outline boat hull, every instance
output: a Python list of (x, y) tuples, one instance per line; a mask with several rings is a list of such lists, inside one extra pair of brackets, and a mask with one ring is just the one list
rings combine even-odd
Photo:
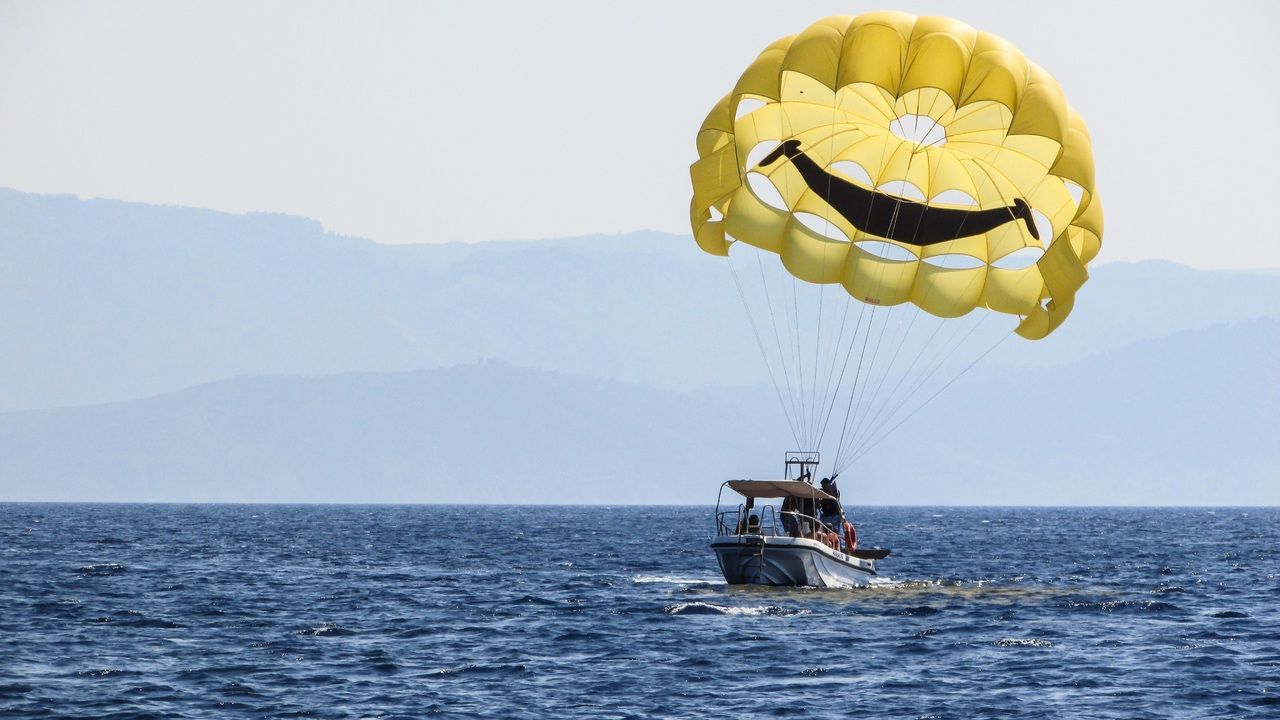
[(807, 539), (761, 535), (728, 535), (717, 537), (711, 545), (726, 580), (729, 584), (749, 584), (779, 586), (844, 587), (851, 586), (866, 586), (875, 574), (874, 561), (854, 557), (832, 549), (821, 542)]

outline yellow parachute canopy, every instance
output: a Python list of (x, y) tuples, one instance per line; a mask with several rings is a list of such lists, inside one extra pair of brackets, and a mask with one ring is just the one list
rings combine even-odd
[(979, 307), (1022, 317), (1016, 332), (1030, 340), (1047, 336), (1067, 317), (1102, 239), (1102, 210), (1095, 192), (1091, 141), (1082, 119), (1067, 103), (1057, 81), (1005, 40), (949, 18), (881, 12), (824, 19), (767, 47), (711, 111), (696, 137), (699, 160), (692, 165), (692, 226), (698, 245), (711, 254), (727, 255), (730, 242), (739, 241), (779, 255), (789, 273), (810, 283), (841, 284), (855, 299), (877, 305), (911, 303), (938, 317), (959, 317)]

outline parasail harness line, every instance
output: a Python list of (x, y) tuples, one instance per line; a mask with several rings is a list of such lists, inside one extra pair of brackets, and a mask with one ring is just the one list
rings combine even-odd
[[(871, 363), (867, 370), (867, 379), (850, 391), (850, 404), (842, 424), (841, 434), (833, 461), (833, 473), (837, 474), (847, 468), (847, 463), (842, 463), (841, 458), (846, 456), (845, 434), (849, 431), (853, 418), (859, 415), (859, 409), (866, 392), (865, 388), (875, 367), (884, 334), (893, 313), (891, 308), (884, 313), (879, 336), (872, 355)], [(866, 214), (862, 224), (863, 228), (871, 227), (877, 208), (876, 200), (882, 198), (881, 194), (872, 191), (864, 197)], [(894, 201), (888, 225), (885, 229), (887, 233), (892, 234), (897, 230), (898, 204)], [(847, 204), (845, 209), (831, 205), (852, 224), (856, 222), (852, 217), (856, 216), (857, 206)], [(796, 166), (803, 175), (813, 176), (812, 169), (817, 166), (806, 156)], [(844, 196), (852, 192), (849, 188), (850, 184), (833, 176), (828, 182), (841, 189)], [(914, 150), (908, 157), (907, 169), (902, 176), (908, 177), (917, 154)], [(890, 136), (886, 133), (881, 150), (882, 162), (888, 152)], [(879, 284), (885, 271), (885, 264), (880, 264), (877, 269), (876, 283)], [(787, 148), (784, 142), (784, 154), (798, 153), (799, 147)], [(880, 307), (876, 304), (872, 310), (872, 322)], [(797, 163), (797, 157), (789, 157), (793, 164)], [(822, 175), (829, 175), (818, 168)], [(828, 197), (828, 203), (831, 204), (832, 198)], [(887, 366), (883, 372), (887, 373), (889, 368)], [(854, 400), (855, 392), (857, 396), (856, 404)], [(872, 329), (869, 324), (868, 335)], [(859, 372), (862, 364), (860, 359)], [(905, 71), (905, 66), (899, 69)], [(884, 207), (882, 201), (879, 206)], [(904, 339), (908, 335), (904, 332)], [(806, 183), (810, 178), (806, 177)]]
[[(881, 427), (878, 423), (881, 416), (878, 410), (869, 427), (868, 433), (860, 438), (856, 436), (847, 464), (852, 464), (885, 439), (992, 352), (1015, 330), (998, 337), (994, 343), (906, 415), (877, 436), (873, 428)], [(949, 338), (940, 347), (938, 360), (911, 386), (885, 418), (886, 425), (909, 403), (912, 397), (932, 379), (951, 357), (985, 321), (990, 315), (984, 314), (955, 344), (950, 343), (959, 333), (959, 325), (954, 329)], [(928, 341), (921, 348), (911, 367), (931, 345), (945, 323), (940, 321)], [(989, 183), (1003, 197), (989, 172), (984, 170), (984, 188)], [(900, 376), (898, 385), (909, 375), (909, 370)], [(1039, 233), (1032, 229), (1032, 236), (1039, 240)], [(1003, 151), (1004, 139), (998, 148)], [(896, 389), (890, 393), (890, 399), (896, 390)], [(1033, 224), (1029, 224), (1029, 228), (1034, 228)]]
[[(762, 357), (765, 359), (766, 369), (795, 441), (800, 444), (799, 434), (782, 394), (779, 384), (773, 372), (772, 365), (769, 361), (762, 338), (749, 305), (738, 274), (733, 264), (733, 259), (731, 255), (727, 258), (729, 266), (737, 292), (745, 310)], [(777, 337), (775, 323), (775, 338)], [(772, 318), (772, 306), (770, 312)]]
[[(852, 386), (849, 391), (849, 398), (841, 424), (841, 431), (833, 461), (833, 471), (839, 473), (840, 451), (844, 444), (844, 439), (848, 429), (850, 415), (853, 411), (858, 390), (863, 384), (861, 378), (865, 361), (866, 351), (879, 306), (873, 304), (864, 337), (862, 347), (859, 353), (859, 360), (855, 373)], [(788, 153), (788, 144), (784, 142), (770, 154), (774, 161), (783, 155)], [(825, 199), (827, 207), (832, 207), (831, 195), (834, 185), (835, 178), (831, 176), (828, 180), (828, 193)], [(886, 135), (881, 150), (882, 157), (887, 152), (889, 139)], [(867, 207), (868, 219), (873, 209), (869, 203)], [(880, 266), (878, 275), (883, 275), (883, 266)], [(835, 392), (838, 397), (840, 386), (839, 382)], [(762, 162), (770, 160), (770, 156), (766, 156)], [(846, 356), (846, 364), (848, 361), (848, 356)], [(810, 180), (806, 178), (806, 184)], [(882, 331), (885, 324), (882, 323)], [(798, 142), (795, 147), (798, 149)]]
[[(876, 428), (884, 428), (880, 423), (881, 414), (917, 362), (933, 346), (938, 334), (947, 323), (941, 319), (922, 347), (907, 370), (902, 373), (880, 408), (873, 413), (869, 408), (862, 413), (849, 445), (841, 444), (837, 451), (835, 471), (842, 471), (859, 459), (927, 405), (942, 392), (968, 372), (971, 368), (993, 351), (1007, 338), (1008, 334), (1000, 336), (993, 344), (900, 420), (876, 437)], [(922, 388), (926, 386), (954, 354), (976, 331), (989, 316), (985, 312), (958, 341), (952, 344), (952, 340), (959, 334), (961, 326), (957, 325), (953, 327), (948, 339), (938, 346), (937, 359), (919, 379), (912, 383), (908, 391), (884, 418), (885, 424), (891, 422), (896, 416)], [(902, 338), (877, 386), (882, 385), (897, 357), (910, 332), (910, 328), (919, 313), (919, 305), (917, 311)], [(953, 229), (957, 236), (964, 237), (973, 235), (965, 227), (966, 218), (983, 217), (971, 215), (962, 218)], [(1026, 222), (1030, 233), (1034, 238), (1039, 239), (1039, 235), (1028, 213), (1019, 218)], [(1003, 195), (995, 184), (990, 173), (984, 170), (984, 189), (989, 183), (1004, 200)], [(915, 148), (912, 153), (908, 166), (909, 175), (910, 160), (919, 152), (928, 148), (931, 144)], [(1013, 215), (1018, 207), (1017, 200), (1006, 209)], [(923, 211), (913, 231), (917, 232), (925, 216)], [(866, 426), (866, 432), (862, 430), (863, 423), (867, 420), (868, 415), (872, 415), (871, 420)], [(976, 278), (971, 277), (966, 286), (966, 293)], [(936, 176), (937, 166), (930, 178), (931, 186)], [(874, 405), (878, 390), (867, 405)], [(931, 210), (928, 205), (921, 204), (925, 211)], [(1007, 136), (1001, 142), (999, 149), (1002, 150)], [(984, 220), (991, 221), (993, 217), (987, 216)], [(920, 116), (917, 109), (917, 123)], [(926, 292), (935, 289), (931, 286)], [(916, 240), (913, 232), (912, 241)]]
[[(860, 415), (859, 410), (866, 393), (866, 385), (874, 371), (884, 334), (892, 314), (892, 309), (885, 311), (870, 364), (867, 368), (867, 376), (862, 382), (858, 382), (864, 361), (860, 357), (858, 370), (855, 374), (855, 386), (850, 389), (850, 398), (842, 424), (840, 436), (833, 461), (833, 472), (838, 473), (846, 469), (847, 463), (841, 463), (841, 459), (847, 455), (846, 436), (854, 419)], [(872, 216), (876, 211), (876, 201), (881, 195), (873, 192), (867, 199), (864, 226), (870, 225)], [(867, 334), (864, 338), (864, 351), (870, 335), (879, 306), (873, 304), (871, 321), (868, 326)], [(896, 229), (898, 216), (896, 203), (886, 230), (893, 233)], [(911, 167), (918, 152), (913, 151), (909, 157), (907, 167), (904, 176), (909, 176)], [(877, 270), (877, 284), (882, 280), (885, 266), (880, 264)], [(881, 149), (882, 158), (887, 153), (889, 136), (885, 135), (885, 145)], [(794, 165), (796, 158), (788, 157)], [(846, 211), (837, 209), (844, 216)], [(792, 149), (798, 152), (798, 146)], [(889, 372), (886, 366), (884, 373)]]
[(962, 371), (949, 380), (906, 416), (881, 434), (874, 441), (857, 451), (855, 455), (850, 459), (849, 464), (851, 464), (864, 455), (895, 431), (899, 427), (921, 410), (940, 394), (948, 388), (999, 346), (1010, 336), (1014, 334), (1015, 330), (1010, 330), (980, 355), (964, 367)]

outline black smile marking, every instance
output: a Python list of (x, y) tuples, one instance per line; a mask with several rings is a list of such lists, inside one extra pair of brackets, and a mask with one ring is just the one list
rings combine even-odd
[(1011, 221), (1022, 220), (1033, 238), (1040, 239), (1028, 205), (1024, 199), (1016, 197), (1012, 206), (982, 210), (968, 210), (932, 207), (926, 204), (867, 189), (827, 172), (800, 149), (800, 142), (793, 139), (784, 142), (761, 161), (760, 166), (770, 166), (784, 155), (791, 160), (811, 190), (825, 198), (834, 209), (857, 229), (865, 233), (920, 247), (982, 234)]

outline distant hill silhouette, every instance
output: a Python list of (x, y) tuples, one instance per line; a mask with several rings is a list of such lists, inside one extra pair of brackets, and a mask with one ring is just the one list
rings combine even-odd
[[(764, 377), (761, 361), (724, 260), (702, 254), (689, 238), (652, 232), (558, 240), (410, 246), (388, 246), (327, 233), (314, 221), (278, 215), (241, 214), (0, 191), (0, 411), (118, 401), (243, 375), (311, 375), (358, 371), (401, 371), (496, 359), (520, 366), (679, 389), (758, 383)], [(1280, 275), (1264, 272), (1200, 271), (1164, 262), (1099, 266), (1083, 290), (1071, 321), (1044, 342), (1007, 342), (990, 362), (1021, 366), (1066, 362), (1171, 333), (1280, 314)]]
[[(689, 238), (656, 233), (468, 245), (387, 246), (331, 234), (312, 221), (277, 215), (242, 215), (0, 190), (0, 500), (710, 503), (721, 478), (774, 476), (791, 440), (723, 260), (701, 254)], [(1069, 322), (1043, 343), (1009, 342), (869, 454), (842, 479), (853, 503), (1190, 504), (1280, 503), (1275, 473), (1280, 457), (1280, 272), (1204, 271), (1153, 261), (1096, 267)]]
[[(681, 392), (490, 363), (401, 373), (347, 374), (314, 378), (253, 377), (224, 381), (160, 396), (108, 405), (0, 414), (0, 469), (4, 499), (221, 501), (710, 503), (723, 478), (777, 476), (789, 437), (768, 387)], [(1280, 504), (1274, 469), (1280, 461), (1280, 370), (1273, 359), (1280, 346), (1280, 322), (1266, 320), (1181, 333), (1046, 370), (988, 368), (963, 379), (847, 473), (842, 481), (846, 501), (852, 504)]]

